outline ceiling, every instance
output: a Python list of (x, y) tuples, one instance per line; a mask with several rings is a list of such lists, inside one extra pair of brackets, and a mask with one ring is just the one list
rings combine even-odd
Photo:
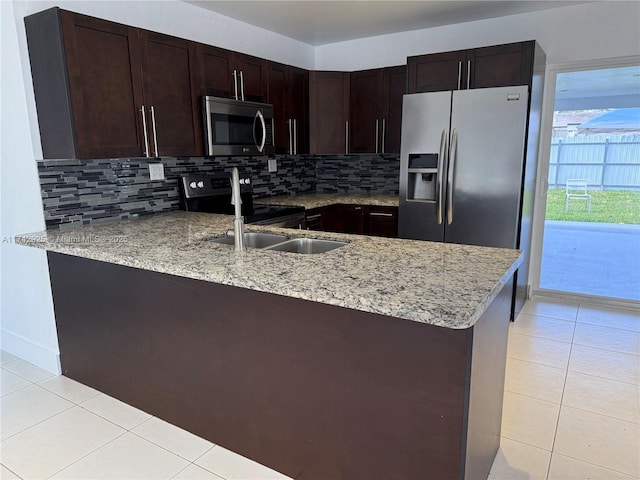
[(566, 1), (544, 0), (540, 1), (518, 0), (507, 1), (461, 0), (440, 1), (370, 0), (343, 1), (325, 0), (238, 0), (230, 1), (208, 0), (183, 0), (189, 3), (283, 35), (315, 46), (366, 37), (473, 21), (541, 10), (589, 2), (574, 0)]
[(640, 66), (627, 66), (629, 67), (609, 68), (570, 72), (557, 74), (556, 87), (555, 111), (591, 109), (623, 108), (640, 107)]

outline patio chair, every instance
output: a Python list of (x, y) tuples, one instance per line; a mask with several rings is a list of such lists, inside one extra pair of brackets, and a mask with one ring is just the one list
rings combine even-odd
[(566, 182), (566, 189), (565, 212), (568, 212), (570, 200), (586, 200), (586, 207), (589, 213), (591, 212), (591, 202), (592, 196), (587, 193), (587, 181), (582, 179), (568, 179)]

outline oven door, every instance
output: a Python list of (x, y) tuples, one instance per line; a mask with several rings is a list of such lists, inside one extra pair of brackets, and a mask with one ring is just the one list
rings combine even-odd
[(265, 155), (274, 153), (273, 142), (273, 109), (272, 105), (250, 102), (242, 102), (234, 100), (215, 97), (203, 97), (203, 112), (207, 155)]

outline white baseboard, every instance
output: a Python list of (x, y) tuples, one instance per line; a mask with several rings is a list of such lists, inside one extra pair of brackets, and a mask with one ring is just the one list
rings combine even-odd
[(45, 370), (57, 375), (61, 374), (60, 353), (14, 333), (1, 329), (1, 340), (0, 345), (3, 350)]

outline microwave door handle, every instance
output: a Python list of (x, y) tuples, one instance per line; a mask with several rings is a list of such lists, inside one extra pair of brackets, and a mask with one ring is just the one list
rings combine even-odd
[[(258, 110), (254, 119), (254, 141), (258, 150), (258, 152), (262, 153), (264, 149), (266, 141), (266, 125), (264, 117), (261, 111)], [(261, 143), (259, 146), (255, 134), (255, 123), (259, 119), (261, 124), (262, 136)]]
[(213, 140), (212, 119), (212, 115), (211, 106), (209, 101), (205, 100), (206, 123), (207, 132), (208, 150), (207, 155), (213, 155)]

